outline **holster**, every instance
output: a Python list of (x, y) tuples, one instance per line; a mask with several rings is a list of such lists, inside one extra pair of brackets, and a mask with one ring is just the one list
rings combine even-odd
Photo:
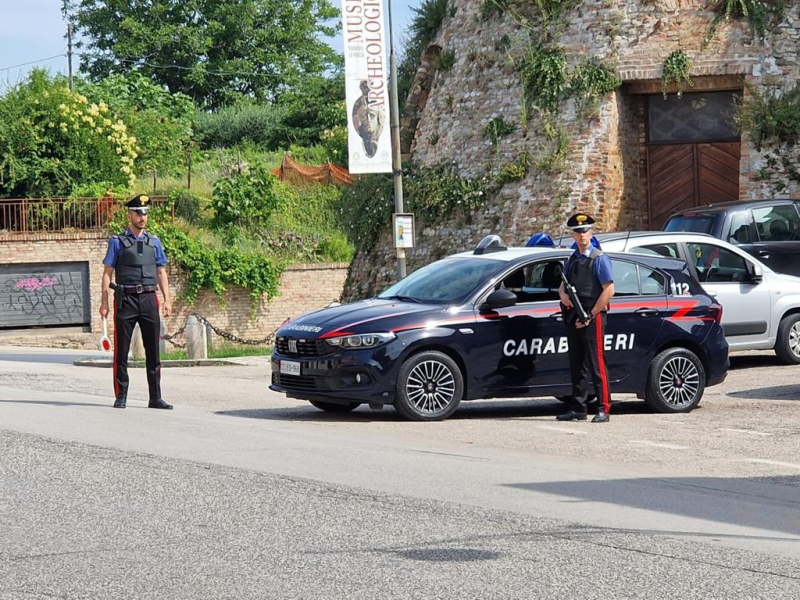
[(115, 284), (113, 281), (109, 286), (114, 290), (115, 302), (117, 310), (122, 309), (124, 293), (125, 294), (123, 286)]

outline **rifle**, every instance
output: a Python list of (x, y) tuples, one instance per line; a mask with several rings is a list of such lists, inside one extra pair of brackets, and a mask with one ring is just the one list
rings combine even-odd
[(573, 308), (577, 313), (578, 320), (583, 323), (588, 325), (591, 321), (591, 316), (586, 312), (579, 299), (575, 287), (568, 281), (563, 268), (560, 271), (561, 278), (564, 284), (565, 290), (573, 306)]

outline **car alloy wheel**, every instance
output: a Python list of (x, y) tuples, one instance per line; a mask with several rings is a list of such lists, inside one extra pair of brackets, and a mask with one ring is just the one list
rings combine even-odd
[(795, 365), (800, 364), (800, 314), (794, 313), (783, 317), (778, 328), (778, 333), (775, 348), (776, 353), (782, 363)]
[(459, 367), (451, 357), (441, 351), (429, 350), (412, 355), (404, 363), (399, 370), (394, 404), (397, 411), (405, 418), (422, 421), (442, 420), (450, 416), (458, 408), (464, 392), (463, 376)]
[(674, 347), (663, 350), (654, 357), (649, 370), (644, 398), (646, 403), (654, 410), (661, 413), (680, 413), (692, 411), (701, 401), (705, 387), (706, 377), (704, 365), (697, 355), (688, 348), (680, 347)]
[(794, 323), (789, 331), (789, 336), (788, 343), (790, 351), (796, 356), (800, 359), (800, 320), (799, 322)]
[(684, 356), (676, 356), (671, 358), (664, 364), (659, 375), (659, 390), (668, 404), (678, 409), (690, 406), (693, 402), (700, 388), (700, 374), (695, 364)]
[(423, 413), (434, 413), (441, 412), (452, 402), (455, 391), (455, 380), (453, 374), (445, 364), (434, 360), (427, 360), (415, 366), (409, 374), (406, 384), (406, 392), (409, 399), (416, 409)]

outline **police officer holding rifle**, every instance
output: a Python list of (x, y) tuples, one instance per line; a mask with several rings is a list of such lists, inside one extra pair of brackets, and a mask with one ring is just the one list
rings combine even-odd
[(558, 421), (587, 420), (588, 374), (591, 373), (594, 389), (599, 405), (599, 411), (591, 422), (609, 422), (610, 396), (608, 372), (604, 355), (604, 338), (609, 302), (614, 294), (613, 273), (610, 259), (592, 244), (592, 226), (595, 219), (583, 213), (576, 213), (567, 221), (577, 248), (565, 263), (559, 293), (564, 321), (567, 328), (570, 367), (573, 387), (572, 405), (569, 411), (557, 417)]
[[(114, 358), (113, 367), (115, 395), (114, 408), (126, 408), (129, 381), (127, 361), (134, 326), (138, 323), (141, 331), (146, 360), (146, 369), (149, 391), (149, 408), (160, 409), (173, 409), (172, 405), (162, 400), (160, 387), (161, 367), (159, 350), (160, 320), (157, 290), (161, 290), (164, 300), (163, 309), (165, 318), (171, 314), (172, 309), (168, 278), (165, 268), (168, 262), (159, 239), (145, 231), (149, 209), (149, 196), (137, 195), (126, 203), (129, 226), (124, 233), (110, 237), (104, 264), (100, 313), (104, 320), (109, 313), (109, 289), (114, 289)], [(111, 274), (115, 273), (115, 282), (111, 281)]]

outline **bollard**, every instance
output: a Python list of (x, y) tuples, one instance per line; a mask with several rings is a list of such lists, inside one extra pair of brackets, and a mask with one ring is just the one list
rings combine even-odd
[(164, 337), (166, 334), (166, 330), (163, 318), (160, 321), (159, 345), (159, 354), (164, 354), (166, 351), (166, 341)]
[(190, 359), (207, 359), (207, 346), (204, 325), (193, 315), (187, 319), (185, 328), (187, 357)]
[(213, 348), (213, 330), (210, 324), (206, 324), (205, 329), (207, 344), (207, 349), (209, 357), (212, 352)]
[(134, 328), (131, 341), (131, 347), (130, 354), (134, 360), (145, 360), (145, 352), (141, 332), (138, 323), (137, 323)]

